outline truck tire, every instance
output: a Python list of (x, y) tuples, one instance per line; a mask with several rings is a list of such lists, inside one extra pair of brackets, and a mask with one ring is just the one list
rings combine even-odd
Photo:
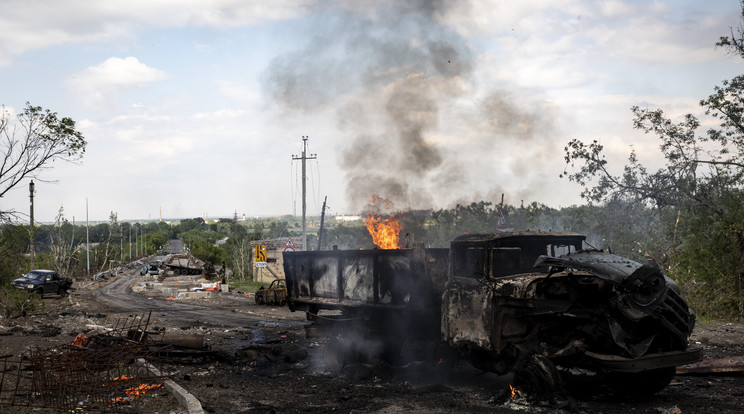
[(562, 385), (559, 373), (550, 359), (542, 355), (536, 354), (532, 354), (521, 363), (514, 374), (514, 379), (515, 387), (531, 396), (546, 395), (562, 389)]
[(328, 339), (323, 352), (323, 369), (327, 372), (338, 372), (346, 365), (351, 362), (350, 351), (350, 345), (344, 339), (334, 337)]

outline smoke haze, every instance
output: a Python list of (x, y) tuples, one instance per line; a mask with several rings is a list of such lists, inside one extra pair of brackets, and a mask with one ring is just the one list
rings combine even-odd
[(456, 204), (480, 200), (497, 201), (505, 191), (511, 199), (528, 197), (533, 183), (556, 178), (557, 174), (541, 172), (533, 166), (556, 149), (546, 132), (550, 130), (552, 112), (548, 104), (536, 104), (522, 97), (517, 101), (506, 85), (478, 85), (473, 73), (477, 60), (466, 39), (446, 24), (450, 1), (413, 1), (377, 4), (363, 2), (350, 7), (322, 7), (319, 12), (333, 15), (335, 23), (318, 31), (304, 48), (275, 58), (265, 72), (263, 85), (277, 103), (288, 109), (305, 113), (332, 111), (337, 115), (337, 128), (348, 140), (339, 143), (338, 163), (345, 175), (347, 205), (353, 211), (361, 211), (373, 194), (393, 201), (398, 209), (446, 208)]

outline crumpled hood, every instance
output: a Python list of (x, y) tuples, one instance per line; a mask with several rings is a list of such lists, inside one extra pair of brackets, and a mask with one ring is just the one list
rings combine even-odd
[(676, 282), (664, 275), (655, 261), (650, 261), (644, 264), (613, 254), (598, 250), (584, 250), (556, 257), (544, 255), (538, 257), (534, 267), (550, 266), (580, 270), (589, 272), (600, 278), (618, 283), (629, 283), (631, 278), (638, 285), (638, 280), (645, 281), (655, 276), (662, 277), (669, 287), (679, 294), (679, 289)]
[(566, 269), (573, 269), (590, 273), (599, 278), (613, 282), (619, 285), (623, 293), (620, 297), (621, 309), (629, 318), (637, 320), (647, 315), (663, 301), (666, 295), (667, 289), (672, 289), (679, 294), (679, 288), (673, 280), (664, 275), (656, 262), (652, 261), (643, 264), (609, 253), (597, 250), (585, 250), (557, 257), (541, 256), (536, 261), (535, 266), (551, 266)]
[(597, 250), (582, 250), (582, 251), (571, 253), (557, 257), (553, 257), (545, 255), (539, 256), (534, 267), (547, 266), (570, 268), (586, 271), (591, 273), (603, 279), (620, 283), (643, 265), (632, 260), (609, 253)]
[(24, 278), (16, 278), (18, 279), (14, 279), (11, 283), (13, 285), (17, 285), (36, 284), (40, 284), (40, 281), (32, 280)]
[[(664, 306), (664, 302), (670, 289), (679, 295), (679, 288), (673, 280), (664, 275), (656, 262), (652, 261), (643, 264), (612, 254), (596, 250), (576, 252), (558, 257), (540, 256), (534, 266), (552, 266), (564, 270), (572, 269), (578, 271), (590, 273), (596, 277), (615, 283), (617, 295), (609, 301), (626, 317), (632, 321), (638, 321), (647, 317), (658, 317), (656, 313), (657, 309)], [(626, 329), (620, 321), (609, 317), (609, 327), (614, 341), (632, 356), (637, 357), (646, 353), (655, 337), (655, 333), (643, 338), (637, 338)], [(689, 335), (690, 328), (684, 334)]]

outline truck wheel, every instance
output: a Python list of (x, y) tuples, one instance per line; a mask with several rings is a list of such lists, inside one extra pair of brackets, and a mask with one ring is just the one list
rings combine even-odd
[(342, 369), (346, 365), (351, 362), (352, 358), (350, 356), (350, 344), (341, 338), (332, 337), (328, 339), (323, 354), (323, 369), (328, 372), (336, 372)]
[(317, 319), (317, 316), (319, 311), (319, 307), (316, 305), (310, 305), (307, 311), (306, 312), (306, 319), (310, 321), (313, 321)]
[(560, 376), (552, 361), (543, 355), (533, 354), (528, 357), (522, 364), (518, 366), (514, 376), (515, 387), (531, 396), (550, 394), (562, 388)]

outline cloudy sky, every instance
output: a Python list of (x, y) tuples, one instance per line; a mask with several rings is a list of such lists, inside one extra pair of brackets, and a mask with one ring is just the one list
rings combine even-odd
[[(631, 105), (663, 109), (671, 116), (702, 113), (697, 103), (723, 81), (741, 73), (742, 61), (713, 46), (718, 38), (741, 24), (739, 0), (593, 1), (458, 1), (180, 0), (87, 1), (83, 0), (0, 0), (0, 101), (12, 115), (28, 102), (73, 118), (89, 144), (80, 164), (56, 163), (37, 178), (36, 221), (52, 221), (62, 206), (68, 219), (84, 220), (87, 197), (91, 220), (107, 219), (112, 210), (122, 219), (171, 218), (301, 214), (299, 162), (291, 159), (302, 152), (302, 136), (308, 136), (309, 152), (318, 156), (308, 162), (308, 214), (317, 215), (325, 195), (332, 214), (358, 214), (373, 194), (391, 200), (397, 209), (450, 207), (457, 203), (485, 200), (515, 204), (537, 201), (556, 207), (580, 204), (580, 188), (558, 177), (563, 169), (563, 147), (572, 137), (603, 142), (613, 166), (620, 170), (632, 145), (646, 164), (658, 165), (658, 140), (632, 129)], [(0, 199), (0, 209), (28, 210), (27, 182)]]

